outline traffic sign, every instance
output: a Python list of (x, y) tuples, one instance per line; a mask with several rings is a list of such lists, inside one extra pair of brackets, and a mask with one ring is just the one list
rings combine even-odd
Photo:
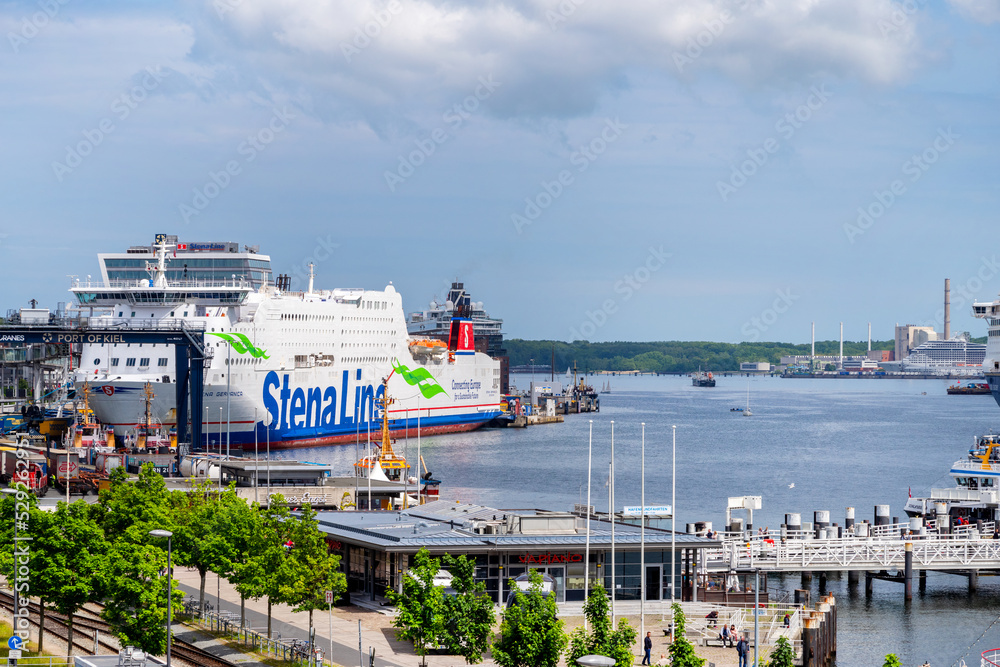
[(19, 649), (10, 649), (8, 655), (8, 659), (14, 660), (22, 658), (22, 651)]
[(334, 600), (334, 592), (330, 590), (327, 590), (325, 594), (326, 602), (328, 604), (333, 604)]
[(14, 635), (9, 638), (7, 643), (10, 650), (20, 650), (23, 646), (23, 640), (20, 636)]

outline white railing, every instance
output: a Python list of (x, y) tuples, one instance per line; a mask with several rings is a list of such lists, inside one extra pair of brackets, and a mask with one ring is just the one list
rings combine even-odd
[(1000, 649), (992, 649), (985, 651), (981, 654), (981, 667), (1000, 667)]
[(758, 568), (766, 570), (839, 570), (902, 569), (905, 561), (905, 546), (909, 540), (912, 544), (914, 568), (923, 569), (1000, 568), (1000, 540), (982, 539), (975, 526), (961, 534), (949, 536), (915, 536), (912, 540), (868, 538), (846, 538), (827, 540), (775, 540), (773, 544), (757, 541), (746, 544), (724, 543), (720, 553), (716, 553), (710, 560), (732, 568)]

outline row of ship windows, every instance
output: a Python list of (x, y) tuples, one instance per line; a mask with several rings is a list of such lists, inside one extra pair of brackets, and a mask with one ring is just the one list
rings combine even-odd
[[(150, 358), (138, 358), (138, 367), (148, 367), (150, 364)], [(126, 358), (125, 367), (135, 367), (136, 365), (137, 358)], [(159, 358), (157, 365), (159, 367), (166, 367), (168, 364), (168, 358)], [(120, 358), (111, 358), (110, 363), (111, 367), (118, 367), (120, 362)], [(102, 360), (99, 357), (94, 360), (94, 366), (100, 366)]]

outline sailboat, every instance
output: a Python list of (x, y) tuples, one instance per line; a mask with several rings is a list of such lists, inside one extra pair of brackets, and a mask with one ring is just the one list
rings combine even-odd
[(602, 394), (610, 394), (611, 392), (610, 381), (607, 381), (602, 387), (599, 393)]
[(753, 414), (750, 409), (749, 399), (750, 393), (750, 386), (748, 381), (746, 408), (743, 410), (742, 415), (746, 417), (753, 416)]

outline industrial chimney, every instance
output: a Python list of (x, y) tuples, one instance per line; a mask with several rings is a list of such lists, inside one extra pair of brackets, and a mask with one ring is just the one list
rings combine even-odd
[(950, 279), (945, 279), (944, 310), (944, 336), (945, 340), (951, 340), (950, 323)]

